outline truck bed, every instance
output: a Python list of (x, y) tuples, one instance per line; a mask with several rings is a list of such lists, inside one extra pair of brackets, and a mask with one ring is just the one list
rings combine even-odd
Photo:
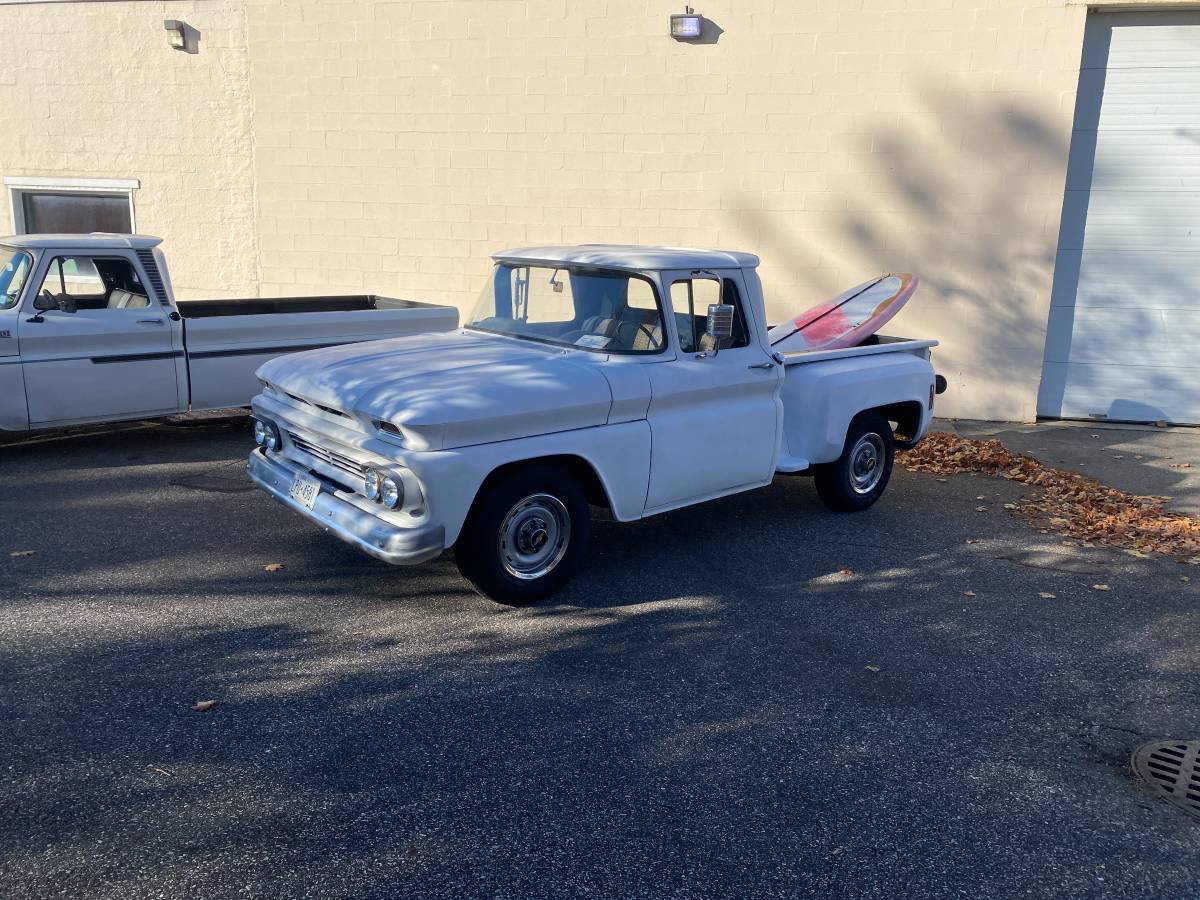
[[(880, 336), (870, 343), (855, 347), (832, 350), (786, 352), (779, 355), (785, 368), (785, 378), (780, 397), (784, 416), (783, 437), (775, 470), (784, 473), (797, 473), (836, 459), (841, 455), (849, 421), (848, 411), (873, 407), (879, 384), (887, 382), (901, 395), (923, 399), (898, 405), (888, 415), (912, 439), (919, 439), (928, 425), (931, 412), (924, 399), (929, 391), (929, 356), (939, 341)], [(814, 423), (823, 423), (821, 428), (814, 427)]]
[(184, 320), (183, 336), (189, 373), (191, 409), (211, 409), (243, 404), (259, 390), (254, 371), (265, 361), (284, 354), (355, 342), (378, 340), (432, 331), (449, 331), (458, 326), (458, 310), (454, 307), (368, 295), (341, 297), (303, 297), (256, 300), (183, 301), (176, 303)]
[(377, 295), (331, 295), (273, 298), (219, 299), (181, 300), (176, 301), (181, 316), (186, 319), (195, 319), (222, 316), (264, 315), (393, 309), (438, 308), (437, 304), (391, 298)]

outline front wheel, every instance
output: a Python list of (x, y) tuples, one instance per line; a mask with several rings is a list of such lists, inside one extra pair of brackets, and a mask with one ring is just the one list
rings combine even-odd
[(876, 502), (886, 489), (893, 467), (895, 451), (894, 436), (889, 422), (881, 416), (872, 414), (858, 417), (851, 423), (841, 457), (835, 461), (820, 467), (815, 474), (814, 483), (821, 500), (833, 511), (852, 512), (865, 510)]
[(566, 472), (558, 467), (539, 468), (531, 467), (510, 472), (484, 488), (455, 545), (455, 558), (461, 574), (486, 596), (505, 605), (523, 605), (554, 594), (564, 586), (578, 567), (587, 546), (590, 522), (587, 501), (581, 486)]

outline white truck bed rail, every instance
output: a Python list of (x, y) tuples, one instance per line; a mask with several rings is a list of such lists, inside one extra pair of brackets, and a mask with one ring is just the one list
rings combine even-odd
[(880, 336), (878, 343), (840, 349), (809, 351), (795, 351), (783, 352), (779, 354), (785, 367), (801, 364), (851, 357), (857, 357), (896, 352), (907, 352), (925, 355), (933, 348), (939, 345), (938, 340), (918, 340)]

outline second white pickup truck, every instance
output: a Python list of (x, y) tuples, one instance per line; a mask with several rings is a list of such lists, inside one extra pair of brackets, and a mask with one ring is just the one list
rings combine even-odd
[(249, 476), (270, 495), (364, 552), (393, 564), (424, 562), (453, 546), (459, 570), (483, 593), (505, 604), (530, 602), (558, 591), (581, 562), (589, 536), (589, 504), (608, 508), (618, 521), (628, 521), (768, 484), (777, 473), (814, 475), (819, 496), (834, 510), (863, 510), (880, 498), (890, 477), (898, 433), (911, 445), (925, 435), (941, 381), (929, 361), (935, 341), (885, 338), (851, 349), (773, 354), (755, 255), (732, 252), (592, 245), (522, 249), (500, 253), (474, 312), (462, 330), (289, 355), (259, 369), (265, 390), (253, 401), (258, 447), (249, 455)]
[(231, 300), (175, 301), (159, 238), (131, 235), (75, 235), (28, 235), (0, 238), (0, 430), (17, 431), (160, 416), (184, 411), (247, 406), (259, 387), (253, 373), (266, 360), (287, 352), (455, 328), (459, 322), (456, 308), (367, 295)]

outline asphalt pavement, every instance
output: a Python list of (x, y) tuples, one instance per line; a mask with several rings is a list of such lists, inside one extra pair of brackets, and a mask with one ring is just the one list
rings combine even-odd
[[(248, 486), (241, 468), (251, 442), (245, 419), (127, 427), (15, 441), (0, 447), (0, 892), (4, 897), (754, 897), (1184, 897), (1200, 895), (1200, 825), (1151, 797), (1129, 774), (1128, 754), (1145, 739), (1200, 737), (1200, 568), (1069, 543), (1033, 531), (1002, 508), (1026, 489), (986, 477), (937, 478), (898, 470), (882, 503), (858, 516), (826, 513), (807, 478), (779, 478), (766, 489), (626, 525), (598, 519), (585, 572), (559, 597), (525, 609), (503, 608), (473, 593), (448, 558), (396, 570), (335, 541)], [(1200, 462), (1195, 432), (1168, 455)], [(1063, 442), (1096, 443), (1085, 428)]]

